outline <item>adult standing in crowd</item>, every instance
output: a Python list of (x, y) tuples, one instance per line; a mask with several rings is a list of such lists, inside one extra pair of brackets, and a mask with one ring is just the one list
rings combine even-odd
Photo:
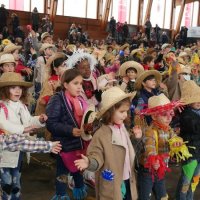
[(31, 14), (32, 26), (33, 30), (36, 32), (38, 31), (39, 23), (40, 20), (39, 15), (37, 8), (38, 7), (35, 7), (32, 12)]
[(150, 38), (150, 34), (152, 26), (152, 25), (149, 18), (148, 17), (145, 23), (145, 33), (148, 40), (149, 42)]
[(0, 31), (1, 33), (3, 29), (6, 25), (7, 27), (7, 19), (9, 15), (9, 13), (5, 7), (5, 5), (3, 4), (1, 4), (0, 11), (0, 20), (1, 18), (0, 23)]

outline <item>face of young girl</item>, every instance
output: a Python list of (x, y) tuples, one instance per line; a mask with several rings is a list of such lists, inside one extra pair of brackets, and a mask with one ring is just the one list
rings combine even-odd
[(64, 86), (66, 90), (71, 94), (69, 95), (76, 97), (74, 96), (79, 96), (81, 92), (82, 88), (82, 83), (83, 79), (82, 76), (77, 76), (77, 77), (73, 79), (73, 80), (68, 83), (64, 83)]
[(174, 115), (174, 111), (172, 109), (171, 111), (167, 111), (162, 113), (157, 114), (153, 116), (152, 117), (152, 118), (161, 124), (167, 126), (170, 124)]
[(9, 88), (10, 96), (10, 100), (14, 101), (15, 102), (19, 101), (20, 97), (21, 99), (22, 92), (22, 88), (19, 86), (12, 86)]
[(130, 107), (129, 103), (125, 103), (123, 104), (117, 109), (115, 111), (113, 115), (112, 121), (114, 124), (118, 124), (119, 125), (123, 124), (124, 121), (127, 117), (127, 113)]
[(8, 72), (14, 72), (15, 70), (15, 63), (4, 63), (2, 67), (3, 73)]

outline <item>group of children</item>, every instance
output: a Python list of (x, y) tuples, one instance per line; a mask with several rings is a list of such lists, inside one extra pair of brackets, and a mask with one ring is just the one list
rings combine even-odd
[[(165, 181), (166, 173), (169, 169), (169, 163), (175, 158), (177, 162), (181, 162), (181, 176), (176, 189), (176, 199), (181, 200), (185, 199), (192, 200), (200, 177), (199, 163), (200, 143), (199, 131), (200, 103), (200, 87), (193, 81), (189, 80), (190, 71), (179, 63), (173, 51), (163, 52), (168, 70), (163, 72), (153, 69), (153, 56), (146, 57), (144, 65), (130, 59), (128, 44), (122, 46), (123, 55), (113, 58), (113, 52), (101, 52), (97, 50), (91, 54), (82, 49), (69, 53), (67, 58), (63, 52), (54, 52), (55, 45), (43, 41), (51, 36), (47, 33), (42, 36), (42, 43), (34, 72), (19, 65), (19, 46), (12, 44), (8, 45), (0, 57), (0, 66), (2, 73), (0, 80), (0, 138), (1, 152), (0, 171), (2, 194), (3, 199), (20, 200), (20, 180), (23, 152), (55, 152), (56, 167), (55, 194), (51, 200), (70, 200), (66, 185), (62, 180), (63, 176), (71, 175), (73, 182), (72, 188), (73, 198), (78, 200), (87, 198), (87, 191), (86, 180), (95, 187), (96, 199), (106, 200), (110, 199), (117, 200), (149, 200), (154, 193), (156, 200), (170, 199), (166, 190)], [(45, 138), (55, 142), (37, 140), (33, 135), (41, 127), (45, 127)], [(34, 88), (32, 83), (24, 81), (23, 74), (34, 74)], [(30, 93), (33, 89), (36, 102), (32, 107), (28, 107), (30, 100)], [(142, 59), (143, 50), (139, 49), (131, 53), (132, 57), (138, 55), (138, 59)], [(32, 117), (28, 109), (35, 110), (36, 116)], [(109, 62), (114, 64), (110, 66), (105, 65), (104, 58)], [(178, 133), (173, 128), (177, 126), (181, 129)]]

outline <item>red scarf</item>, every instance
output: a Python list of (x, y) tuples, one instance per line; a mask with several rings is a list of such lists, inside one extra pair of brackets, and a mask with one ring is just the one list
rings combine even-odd
[(70, 93), (66, 91), (65, 94), (67, 98), (70, 102), (72, 107), (73, 113), (74, 111), (74, 116), (76, 120), (77, 121), (79, 126), (81, 126), (81, 123), (83, 115), (84, 114), (83, 109), (81, 105), (81, 103), (78, 98), (79, 97), (74, 97), (69, 94)]
[(153, 124), (159, 128), (164, 131), (169, 131), (170, 127), (171, 126), (168, 126), (164, 125), (157, 121), (153, 121)]

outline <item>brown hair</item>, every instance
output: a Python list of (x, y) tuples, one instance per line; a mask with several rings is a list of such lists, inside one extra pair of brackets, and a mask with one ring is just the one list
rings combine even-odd
[[(4, 101), (8, 101), (10, 98), (10, 90), (9, 92), (10, 87), (13, 87), (11, 86), (8, 86), (0, 88), (0, 99)], [(29, 104), (29, 100), (28, 89), (29, 88), (21, 87), (22, 89), (22, 94), (20, 98), (20, 101), (24, 104)]]
[(72, 68), (74, 69), (69, 69), (65, 71), (61, 78), (61, 84), (63, 91), (64, 89), (64, 83), (68, 83), (72, 81), (74, 79), (79, 76), (82, 76), (80, 72), (76, 69)]
[(106, 125), (110, 124), (112, 121), (113, 115), (116, 109), (117, 109), (121, 106), (126, 103), (130, 104), (130, 99), (128, 98), (126, 98), (122, 100), (114, 105), (103, 114), (101, 118), (102, 119), (102, 123)]

